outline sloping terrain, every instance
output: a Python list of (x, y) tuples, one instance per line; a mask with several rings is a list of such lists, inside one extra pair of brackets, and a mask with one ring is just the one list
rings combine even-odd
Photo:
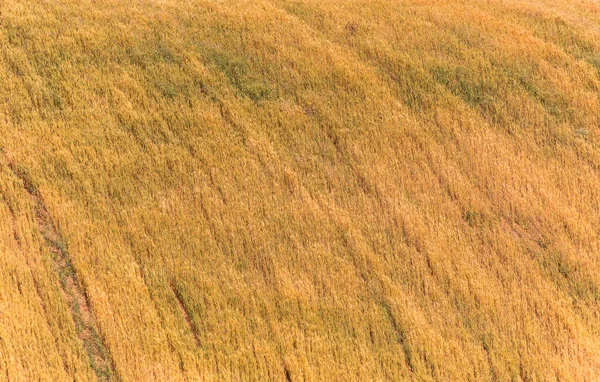
[(1, 0), (0, 5), (0, 378), (12, 381), (274, 380), (589, 381), (600, 379), (600, 5), (596, 0), (336, 0), (177, 1), (173, 0)]

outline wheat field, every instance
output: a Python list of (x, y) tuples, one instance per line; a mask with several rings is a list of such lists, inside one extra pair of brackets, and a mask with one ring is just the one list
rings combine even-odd
[(600, 380), (600, 4), (595, 0), (186, 0), (1, 0), (0, 5), (0, 380), (19, 381), (592, 381)]

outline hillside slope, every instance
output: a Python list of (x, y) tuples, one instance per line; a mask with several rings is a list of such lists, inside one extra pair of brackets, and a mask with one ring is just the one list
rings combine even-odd
[(535, 381), (600, 379), (600, 6), (596, 0), (375, 0), (258, 0), (254, 1), (174, 0), (1, 0), (0, 9), (0, 378), (13, 381), (120, 380), (304, 380)]

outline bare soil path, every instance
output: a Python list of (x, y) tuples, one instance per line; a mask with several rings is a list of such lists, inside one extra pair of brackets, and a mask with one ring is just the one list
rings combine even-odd
[(51, 254), (60, 282), (62, 294), (70, 309), (75, 325), (77, 335), (89, 357), (90, 365), (100, 381), (120, 381), (115, 369), (114, 362), (98, 329), (95, 317), (86, 292), (73, 266), (64, 240), (53, 221), (51, 216), (38, 189), (24, 170), (17, 165), (11, 158), (5, 155), (10, 169), (22, 182), (34, 205), (37, 224)]

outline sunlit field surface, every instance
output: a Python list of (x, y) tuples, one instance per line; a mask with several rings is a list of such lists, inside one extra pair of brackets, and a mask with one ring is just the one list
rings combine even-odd
[(600, 380), (600, 6), (596, 0), (299, 0), (164, 0), (0, 0), (0, 379), (12, 381), (217, 381), (555, 381)]

